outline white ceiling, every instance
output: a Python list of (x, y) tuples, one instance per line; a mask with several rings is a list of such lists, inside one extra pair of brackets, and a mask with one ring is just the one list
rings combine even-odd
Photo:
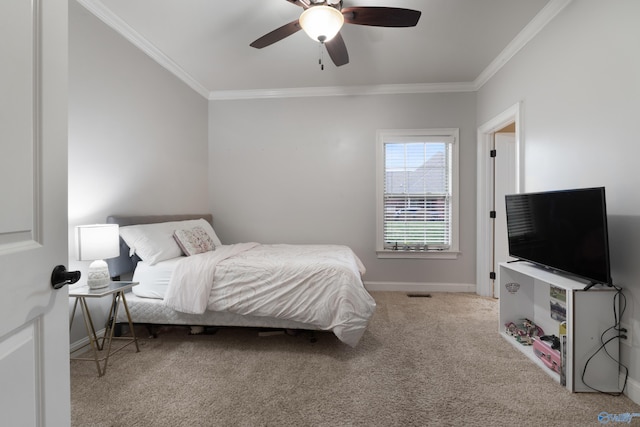
[(77, 0), (84, 6), (208, 99), (306, 95), (364, 91), (375, 92), (423, 92), (449, 90), (476, 90), (571, 0), (344, 0), (344, 6), (391, 6), (420, 10), (422, 15), (418, 25), (412, 28), (380, 28), (346, 24), (341, 31), (349, 52), (350, 63), (336, 68), (324, 51), (324, 71), (319, 67), (320, 46), (302, 31), (261, 50), (248, 46), (251, 42), (281, 25), (297, 19), (302, 9), (284, 0)]

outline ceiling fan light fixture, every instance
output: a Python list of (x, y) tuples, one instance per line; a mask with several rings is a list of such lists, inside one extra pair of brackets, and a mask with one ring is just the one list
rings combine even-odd
[(325, 5), (313, 6), (305, 10), (301, 15), (299, 19), (300, 26), (311, 39), (324, 43), (332, 39), (340, 30), (344, 23), (344, 17), (340, 11), (333, 7)]

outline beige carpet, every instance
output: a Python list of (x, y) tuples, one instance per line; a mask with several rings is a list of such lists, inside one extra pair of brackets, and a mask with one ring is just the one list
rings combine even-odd
[[(354, 349), (342, 344), (330, 333), (317, 333), (317, 342), (311, 343), (305, 335), (259, 336), (253, 329), (222, 329), (212, 335), (188, 335), (184, 328), (162, 330), (157, 339), (147, 338), (144, 329), (138, 330), (142, 337), (140, 354), (131, 345), (111, 359), (106, 376), (98, 379), (94, 363), (76, 361), (71, 362), (72, 426), (522, 426), (572, 426), (601, 425), (597, 415), (603, 411), (613, 414), (640, 412), (640, 407), (624, 396), (614, 397), (591, 393), (570, 394), (497, 334), (498, 303), (494, 300), (467, 294), (436, 293), (430, 298), (409, 298), (403, 293), (376, 292), (377, 310), (360, 344)], [(634, 418), (631, 424), (640, 424), (640, 418)]]

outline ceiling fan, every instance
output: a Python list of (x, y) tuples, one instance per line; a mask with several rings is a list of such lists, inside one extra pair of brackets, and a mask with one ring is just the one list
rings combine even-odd
[(286, 24), (264, 35), (250, 44), (253, 48), (261, 49), (281, 40), (303, 29), (311, 38), (318, 41), (325, 46), (330, 57), (336, 66), (341, 66), (349, 63), (349, 57), (345, 43), (340, 33), (340, 29), (344, 23), (360, 25), (384, 27), (411, 27), (417, 25), (421, 12), (416, 10), (391, 7), (343, 7), (343, 0), (285, 0), (304, 9), (299, 19)]

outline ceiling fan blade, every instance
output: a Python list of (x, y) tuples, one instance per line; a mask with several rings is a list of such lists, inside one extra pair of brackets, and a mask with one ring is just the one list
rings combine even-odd
[(338, 33), (334, 38), (324, 44), (330, 57), (336, 66), (341, 66), (349, 63), (349, 57), (345, 43), (340, 33)]
[(420, 11), (410, 9), (387, 7), (350, 7), (341, 9), (346, 23), (361, 25), (387, 27), (411, 27), (417, 25), (421, 15)]
[(295, 20), (276, 29), (252, 42), (249, 46), (259, 49), (266, 47), (287, 37), (301, 30), (301, 27), (298, 20)]

